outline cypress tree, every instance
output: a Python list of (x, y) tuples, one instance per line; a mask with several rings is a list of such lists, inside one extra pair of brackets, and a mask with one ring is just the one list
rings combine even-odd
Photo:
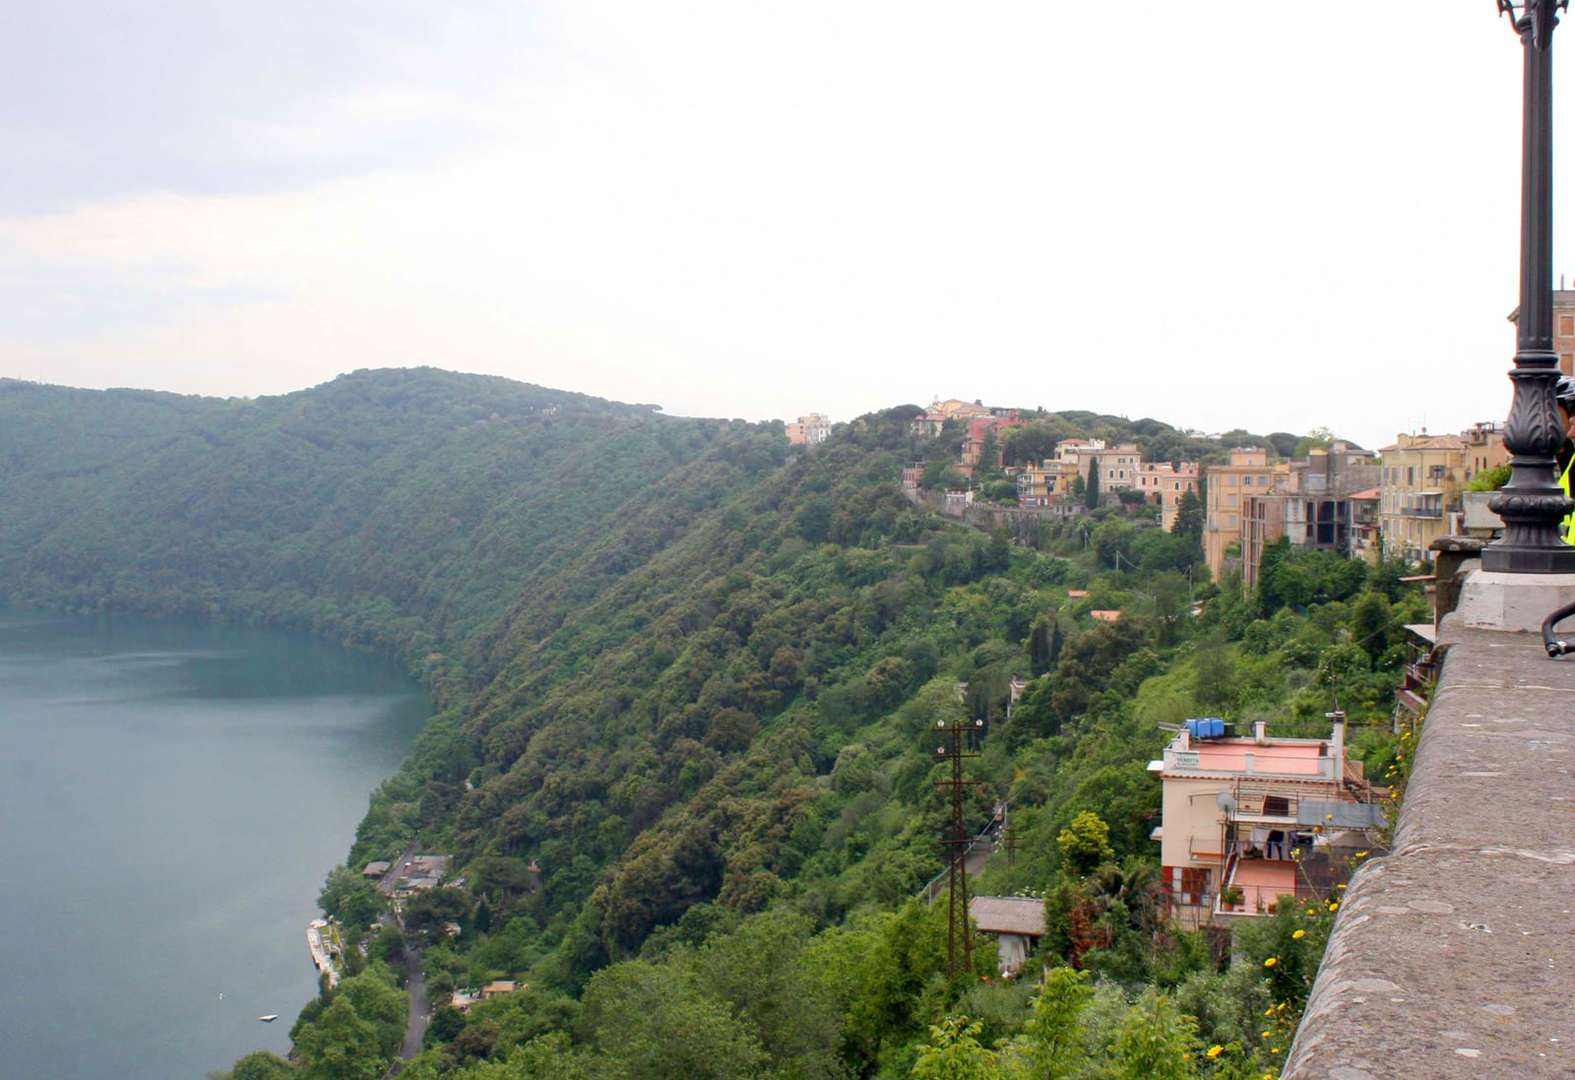
[(1101, 494), (1100, 489), (1100, 467), (1097, 457), (1091, 465), (1085, 491), (1085, 503), (1090, 510), (1099, 507)]
[(1201, 540), (1204, 522), (1203, 506), (1197, 495), (1189, 490), (1184, 492), (1178, 506), (1177, 517), (1172, 531), (1177, 535)]

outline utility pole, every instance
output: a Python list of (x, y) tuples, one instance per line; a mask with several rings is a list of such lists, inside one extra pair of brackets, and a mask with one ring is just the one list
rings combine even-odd
[(1014, 865), (1017, 842), (1016, 834), (1011, 825), (1009, 813), (1009, 803), (1003, 800), (1001, 807), (1001, 845), (1006, 850), (1008, 866)]
[(936, 731), (946, 739), (937, 749), (937, 756), (951, 764), (949, 778), (936, 781), (936, 786), (949, 790), (950, 814), (942, 835), (942, 845), (948, 856), (948, 977), (955, 980), (959, 974), (957, 962), (959, 936), (961, 940), (965, 971), (972, 971), (972, 936), (969, 931), (966, 860), (969, 838), (965, 816), (964, 795), (966, 788), (983, 782), (964, 778), (963, 759), (979, 757), (965, 736), (971, 732), (982, 733), (984, 723), (981, 718), (968, 722), (957, 720), (950, 723), (942, 719), (936, 722)]

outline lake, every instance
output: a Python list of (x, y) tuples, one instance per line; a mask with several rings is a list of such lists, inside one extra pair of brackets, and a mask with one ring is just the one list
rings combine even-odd
[[(0, 901), (9, 940), (0, 963), (0, 1077), (198, 1079), (253, 1049), (289, 1050), (288, 1030), (317, 987), (304, 936), (323, 878), (347, 853), (371, 791), (397, 769), (430, 710), (420, 688), (390, 663), (300, 636), (250, 629), (124, 618), (82, 619), (0, 613)], [(271, 1012), (281, 1017), (271, 1025), (255, 1019)]]

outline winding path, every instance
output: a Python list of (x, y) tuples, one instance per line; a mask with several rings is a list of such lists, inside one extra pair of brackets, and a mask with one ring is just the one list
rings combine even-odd
[(431, 1012), (426, 991), (421, 950), (410, 945), (407, 938), (406, 955), (407, 989), (409, 1000), (409, 1013), (405, 1038), (401, 1051), (401, 1057), (406, 1060), (413, 1058), (422, 1050), (425, 1032), (430, 1022)]

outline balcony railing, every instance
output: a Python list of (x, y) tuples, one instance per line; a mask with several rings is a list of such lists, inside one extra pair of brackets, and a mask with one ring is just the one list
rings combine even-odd
[[(1198, 750), (1179, 750), (1168, 748), (1164, 751), (1164, 768), (1168, 771), (1176, 770), (1199, 771), (1233, 775), (1250, 775), (1294, 776), (1302, 780), (1335, 780), (1335, 760), (1329, 756), (1321, 756), (1316, 759), (1316, 772), (1304, 772), (1300, 767), (1312, 760), (1306, 757), (1274, 754), (1272, 746), (1244, 752), (1242, 768), (1231, 767), (1215, 768), (1203, 763), (1203, 758)], [(1299, 767), (1295, 770), (1278, 767), (1285, 762), (1296, 762)]]

